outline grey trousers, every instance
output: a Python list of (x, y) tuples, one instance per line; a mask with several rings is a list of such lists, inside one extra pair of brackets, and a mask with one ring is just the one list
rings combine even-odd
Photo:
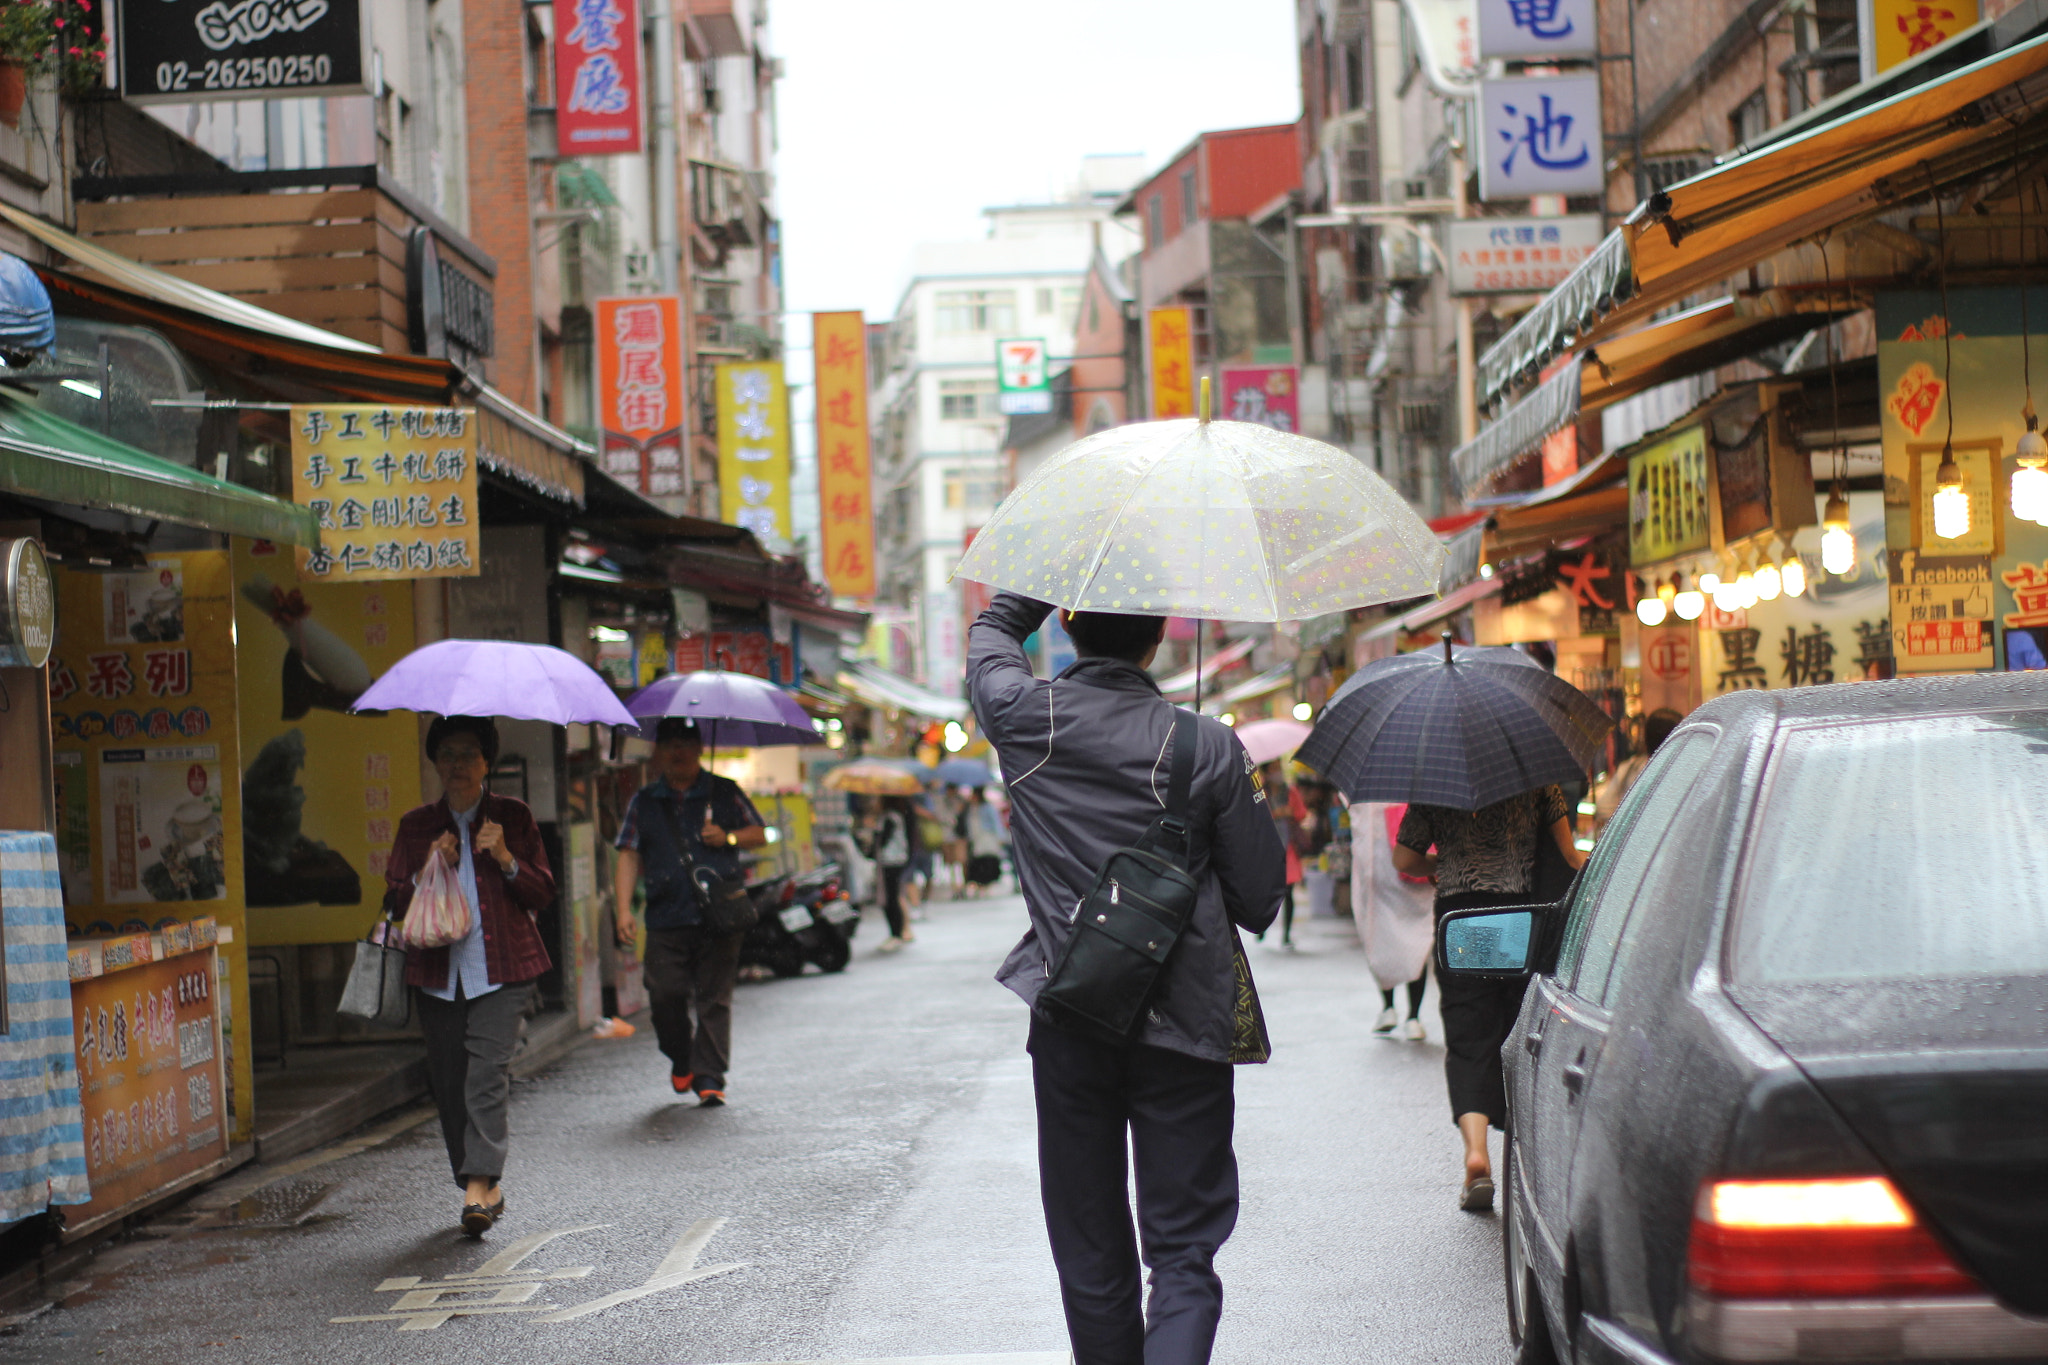
[(508, 984), (483, 996), (443, 1001), (415, 988), (415, 1008), (426, 1040), (430, 1090), (436, 1104), (455, 1182), (462, 1187), (472, 1178), (488, 1178), (494, 1186), (503, 1174), (508, 1146), (509, 1069), (535, 989), (531, 982)]
[(692, 1075), (694, 1091), (723, 1090), (730, 1061), (732, 1005), (742, 935), (713, 936), (696, 927), (648, 931), (642, 972), (658, 1043), (675, 1076)]

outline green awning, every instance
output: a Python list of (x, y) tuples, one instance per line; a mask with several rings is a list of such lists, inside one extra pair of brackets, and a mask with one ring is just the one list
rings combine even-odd
[(313, 546), (318, 543), (317, 519), (312, 511), (152, 455), (45, 412), (23, 397), (0, 389), (0, 490), (31, 498), (122, 513), (287, 544)]

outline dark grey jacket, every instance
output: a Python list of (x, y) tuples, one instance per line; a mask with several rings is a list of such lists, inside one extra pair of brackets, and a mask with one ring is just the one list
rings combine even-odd
[[(1083, 659), (1049, 682), (1033, 676), (1021, 645), (1052, 610), (1046, 603), (1002, 592), (969, 628), (967, 682), (981, 732), (997, 750), (1011, 806), (1010, 830), (1031, 927), (1000, 969), (998, 979), (1028, 1002), (1034, 1000), (1070, 930), (1071, 917), (1111, 853), (1136, 841), (1164, 810), (1169, 773), (1167, 750), (1175, 711), (1143, 668), (1111, 658)], [(1213, 1061), (1229, 1061), (1234, 1019), (1236, 925), (1261, 932), (1272, 922), (1285, 891), (1285, 851), (1243, 747), (1229, 728), (1207, 717), (1199, 722), (1189, 813), (1191, 870), (1201, 888), (1191, 922), (1167, 966), (1165, 981), (1138, 1041)]]

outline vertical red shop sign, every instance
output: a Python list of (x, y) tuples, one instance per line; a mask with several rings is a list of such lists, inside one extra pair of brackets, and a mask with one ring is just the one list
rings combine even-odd
[(599, 417), (603, 434), (600, 461), (605, 472), (638, 491), (654, 496), (681, 496), (684, 492), (684, 421), (682, 312), (680, 299), (671, 295), (600, 299), (595, 304), (594, 331), (598, 355)]
[(556, 38), (556, 109), (558, 152), (564, 157), (635, 153), (643, 149), (639, 27), (635, 0), (552, 0)]

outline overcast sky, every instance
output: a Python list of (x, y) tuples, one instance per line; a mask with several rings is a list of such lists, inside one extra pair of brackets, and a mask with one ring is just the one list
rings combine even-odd
[[(787, 63), (779, 88), (780, 144), (776, 164), (787, 304), (792, 312), (861, 308), (871, 320), (892, 315), (905, 283), (911, 245), (984, 236), (983, 206), (1047, 200), (1069, 184), (1086, 153), (1140, 152), (1152, 169), (1201, 131), (1295, 120), (1300, 104), (1292, 0), (773, 0), (772, 47)], [(791, 349), (808, 347), (808, 325), (788, 328)]]

